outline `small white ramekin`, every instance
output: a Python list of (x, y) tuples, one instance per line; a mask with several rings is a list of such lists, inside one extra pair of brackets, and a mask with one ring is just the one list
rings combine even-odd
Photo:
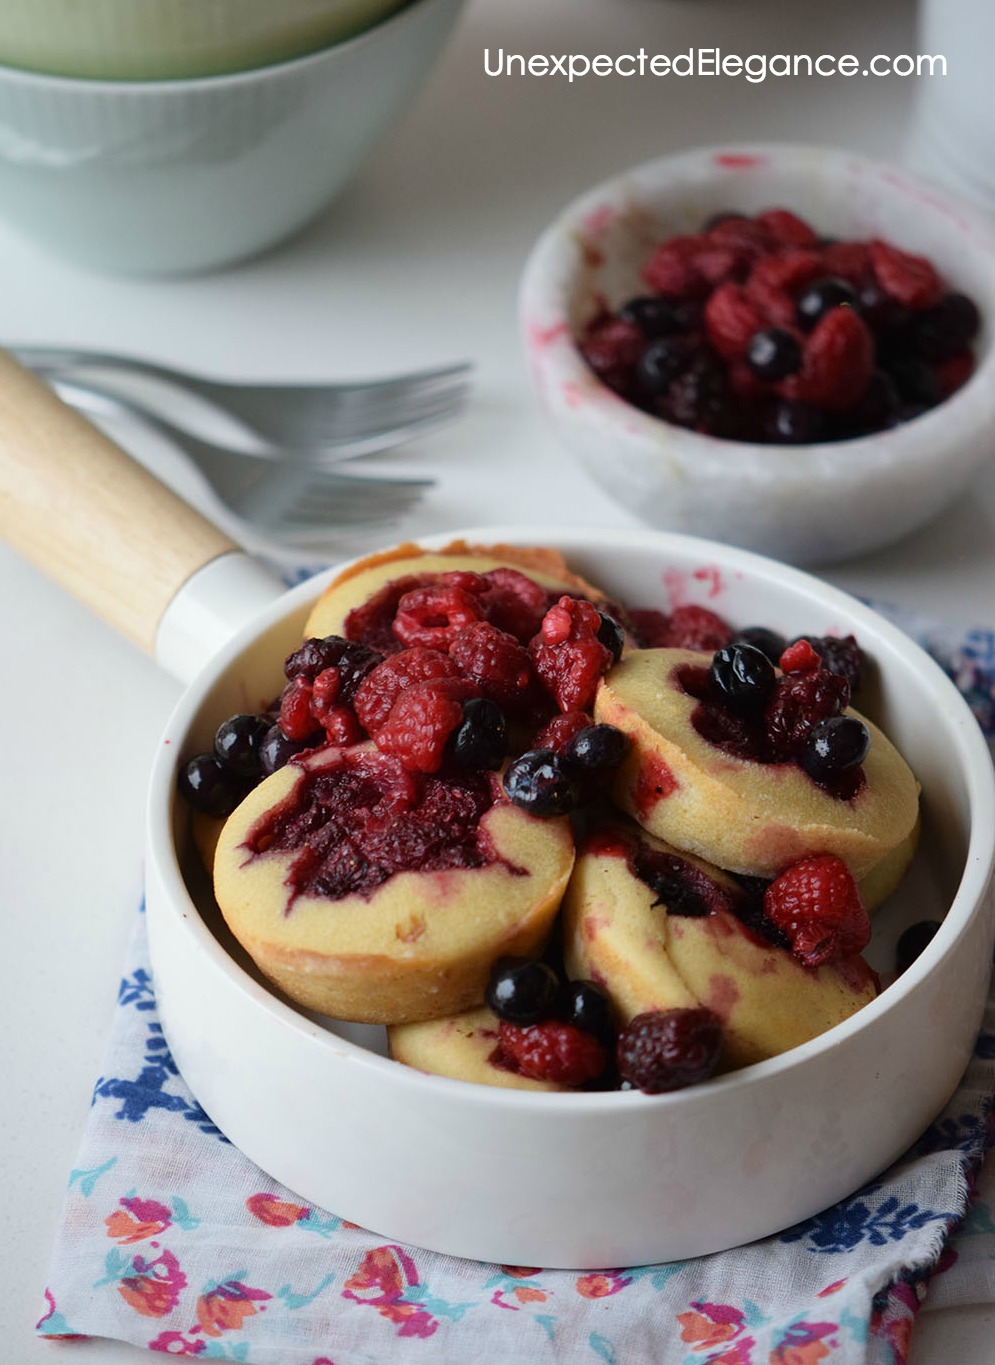
[[(654, 527), (703, 535), (804, 565), (834, 562), (885, 546), (925, 524), (957, 498), (980, 467), (995, 454), (995, 227), (983, 215), (898, 167), (844, 151), (786, 144), (696, 149), (633, 168), (587, 192), (566, 208), (535, 245), (524, 272), (519, 299), (523, 340), (543, 409), (554, 429), (592, 477), (613, 497)], [(976, 373), (960, 391), (933, 410), (894, 429), (845, 442), (779, 446), (720, 440), (669, 424), (630, 406), (595, 378), (577, 349), (577, 339), (595, 313), (643, 292), (639, 272), (655, 245), (671, 234), (698, 231), (711, 214), (727, 209), (748, 214), (775, 206), (795, 210), (824, 235), (862, 239), (882, 237), (907, 250), (927, 255), (951, 284), (973, 296), (984, 317)]]

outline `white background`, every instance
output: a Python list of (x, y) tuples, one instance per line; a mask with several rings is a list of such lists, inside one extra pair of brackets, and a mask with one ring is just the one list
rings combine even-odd
[[(771, 80), (761, 87), (730, 79), (561, 81), (488, 79), (483, 72), (483, 48), (525, 52), (682, 51), (695, 44), (739, 52), (915, 53), (913, 0), (836, 0), (830, 4), (750, 0), (471, 0), (458, 32), (418, 103), (350, 190), (303, 236), (261, 260), (204, 278), (151, 283), (99, 277), (46, 256), (0, 225), (0, 337), (9, 341), (77, 343), (148, 355), (235, 377), (324, 378), (385, 372), (469, 356), (478, 368), (471, 413), (458, 427), (403, 457), (440, 480), (421, 512), (369, 541), (507, 519), (626, 527), (635, 523), (576, 471), (548, 433), (533, 400), (516, 334), (515, 293), (524, 255), (547, 220), (573, 195), (619, 168), (682, 146), (734, 139), (780, 139), (840, 144), (887, 156), (900, 155), (915, 80)], [(180, 687), (27, 566), (0, 547), (0, 861), (6, 945), (0, 956), (0, 1258), (5, 1306), (0, 1361), (33, 1365), (66, 1353), (87, 1365), (149, 1358), (132, 1348), (93, 1341), (62, 1347), (33, 1339), (63, 1190), (76, 1153), (142, 885), (141, 853), (144, 789), (158, 735)], [(994, 469), (942, 520), (897, 549), (826, 573), (841, 586), (960, 621), (992, 623)], [(927, 1313), (918, 1329), (913, 1365), (988, 1361), (995, 1312)]]

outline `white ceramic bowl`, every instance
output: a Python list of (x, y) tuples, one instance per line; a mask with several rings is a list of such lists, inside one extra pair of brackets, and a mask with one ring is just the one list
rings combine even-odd
[(383, 132), (412, 98), (438, 56), (458, 16), (463, 0), (411, 0), (402, 10), (354, 38), (296, 59), (240, 73), (197, 79), (140, 82), (72, 79), (0, 67), (0, 215), (35, 241), (77, 262), (120, 273), (159, 274), (202, 270), (247, 257), (277, 243), (317, 216), (357, 171)]
[(169, 723), (150, 784), (147, 920), (163, 1030), (182, 1073), (210, 1117), (252, 1160), (303, 1198), (389, 1238), (454, 1254), (502, 1263), (593, 1268), (687, 1258), (756, 1239), (813, 1214), (854, 1190), (900, 1155), (946, 1103), (967, 1063), (982, 1011), (991, 962), (993, 923), (988, 893), (995, 842), (995, 790), (989, 754), (977, 725), (950, 681), (909, 639), (854, 600), (794, 570), (734, 549), (678, 536), (511, 528), (461, 532), (467, 539), (553, 545), (582, 573), (628, 604), (667, 607), (672, 593), (707, 603), (739, 625), (766, 623), (787, 633), (853, 631), (875, 662), (868, 709), (906, 754), (924, 787), (924, 836), (915, 864), (898, 894), (878, 913), (870, 958), (883, 974), (890, 969), (897, 935), (910, 923), (947, 912), (942, 928), (918, 961), (874, 1002), (834, 1030), (783, 1056), (672, 1095), (518, 1093), (421, 1074), (384, 1057), (381, 1031), (308, 1016), (268, 988), (227, 935), (186, 835), (186, 812), (174, 795), (178, 762), (207, 745), (218, 721), (275, 694), (282, 681), (281, 660), (298, 642), (303, 620), (322, 583), (312, 580), (268, 607), (221, 650), (190, 689)]
[(208, 75), (281, 61), (350, 37), (375, 23), (402, 5), (402, 0), (248, 0), (6, 0), (0, 10), (0, 63), (51, 74), (102, 79), (150, 80)]
[[(926, 524), (953, 501), (995, 450), (995, 227), (983, 215), (894, 166), (828, 148), (766, 145), (693, 150), (634, 168), (591, 190), (567, 207), (536, 244), (524, 272), (519, 301), (523, 339), (542, 406), (557, 433), (590, 474), (610, 495), (655, 527), (708, 536), (799, 564), (827, 563), (877, 549)], [(654, 246), (670, 234), (697, 231), (710, 215), (723, 209), (751, 213), (776, 206), (794, 209), (825, 235), (863, 239), (876, 235), (931, 258), (950, 283), (974, 297), (984, 317), (976, 373), (960, 391), (933, 411), (890, 431), (842, 443), (781, 446), (722, 441), (669, 424), (628, 405), (595, 378), (578, 351), (575, 340), (605, 303), (612, 308), (645, 289), (638, 274)]]

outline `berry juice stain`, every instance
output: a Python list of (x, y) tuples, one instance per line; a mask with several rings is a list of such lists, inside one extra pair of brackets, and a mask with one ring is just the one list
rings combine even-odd
[(634, 794), (634, 800), (637, 812), (642, 819), (648, 816), (659, 802), (673, 795), (679, 788), (679, 783), (670, 768), (657, 755), (649, 755), (642, 762), (639, 769)]

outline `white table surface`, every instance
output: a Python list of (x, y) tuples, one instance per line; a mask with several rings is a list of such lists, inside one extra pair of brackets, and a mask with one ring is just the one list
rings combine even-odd
[[(0, 335), (11, 340), (86, 344), (153, 356), (236, 377), (322, 378), (380, 372), (470, 356), (478, 367), (472, 410), (460, 425), (404, 457), (440, 481), (420, 512), (376, 540), (507, 520), (624, 526), (635, 524), (576, 470), (546, 430), (531, 393), (516, 334), (515, 291), (524, 256), (541, 226), (574, 194), (618, 168), (683, 145), (743, 138), (812, 140), (897, 156), (915, 86), (912, 80), (772, 80), (761, 86), (728, 80), (550, 82), (486, 78), (484, 47), (525, 52), (683, 50), (694, 44), (747, 52), (915, 53), (913, 0), (837, 0), (832, 6), (755, 0), (471, 0), (457, 35), (412, 112), (338, 204), (301, 237), (257, 262), (202, 278), (154, 283), (99, 277), (47, 256), (0, 225)], [(97, 1340), (61, 1347), (34, 1339), (53, 1234), (101, 1055), (141, 884), (143, 801), (151, 754), (180, 686), (15, 556), (0, 546), (0, 763), (0, 840), (6, 944), (0, 959), (0, 1026), (3, 1086), (0, 1107), (0, 1258), (6, 1307), (1, 1358), (19, 1365), (50, 1364), (63, 1350), (85, 1364), (147, 1360), (146, 1352)], [(827, 573), (840, 586), (967, 622), (993, 621), (995, 467), (942, 520), (898, 548)], [(990, 1360), (995, 1310), (974, 1309), (922, 1315), (912, 1356), (914, 1365)]]

